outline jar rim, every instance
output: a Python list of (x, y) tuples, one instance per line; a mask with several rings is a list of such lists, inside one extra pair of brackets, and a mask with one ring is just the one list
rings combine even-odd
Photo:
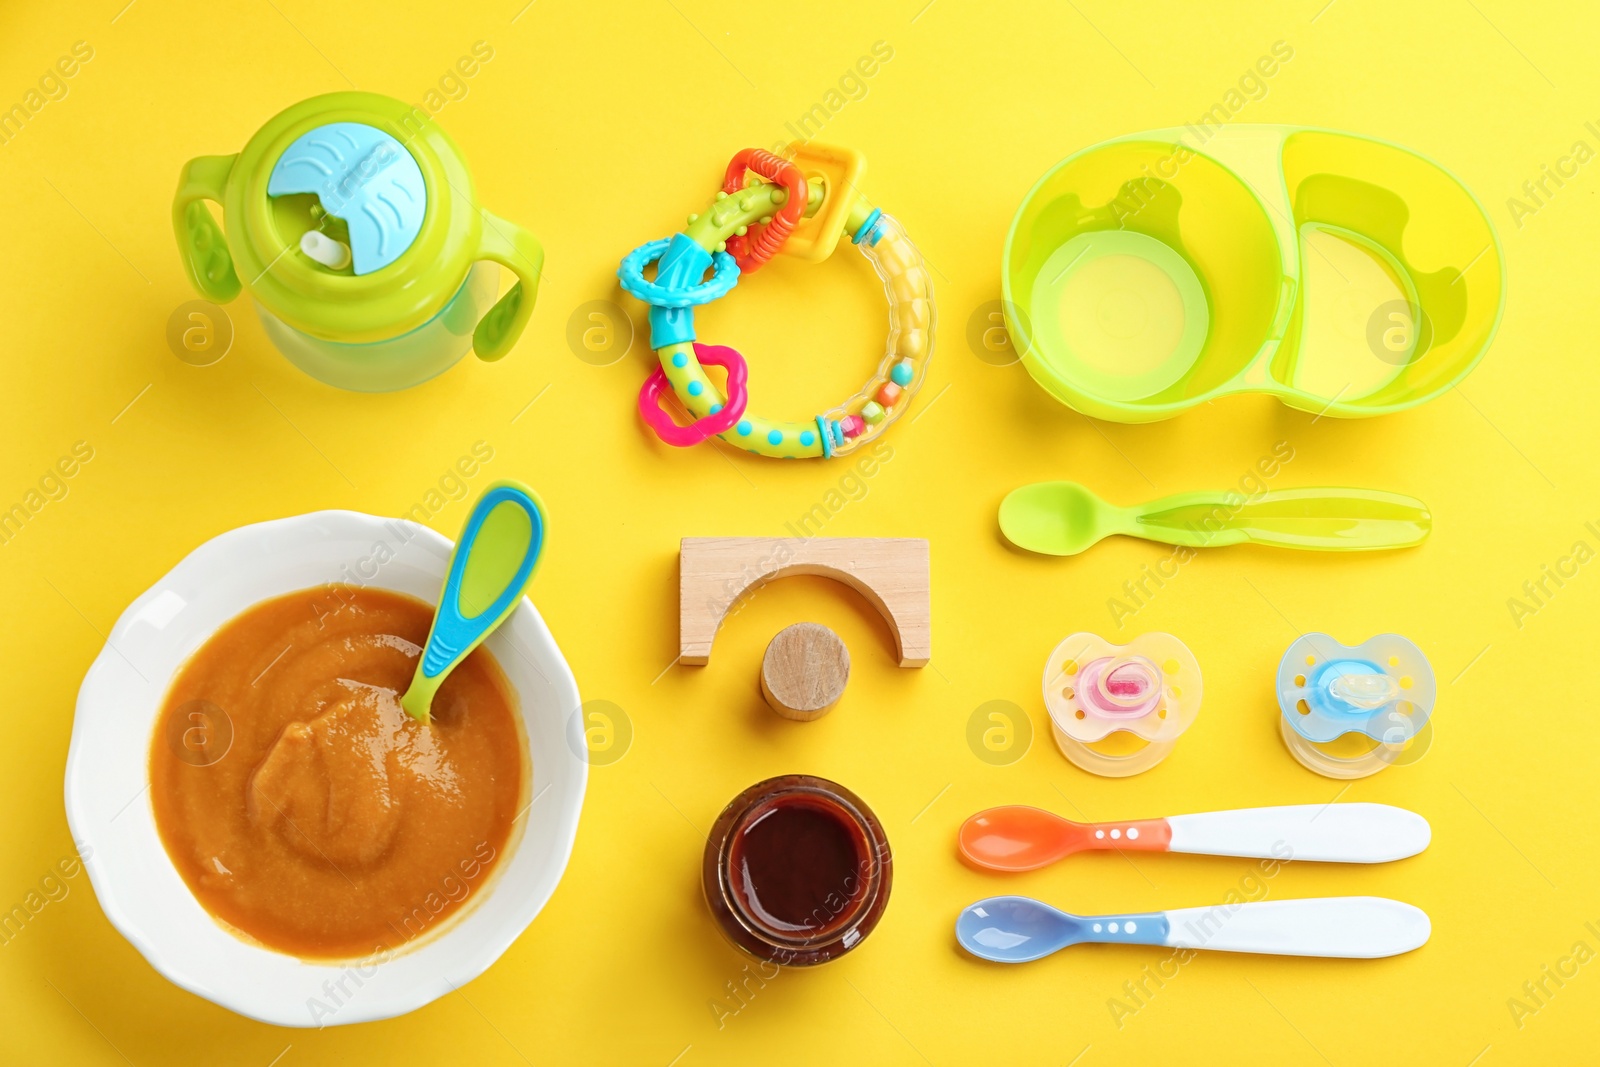
[[(877, 892), (882, 868), (874, 842), (872, 829), (857, 807), (836, 792), (798, 783), (760, 795), (745, 806), (733, 823), (723, 844), (719, 872), (721, 887), (735, 914), (750, 931), (765, 940), (791, 948), (808, 948), (834, 941), (844, 936), (871, 904)], [(746, 896), (731, 885), (734, 844), (759, 821), (796, 796), (820, 810), (849, 820), (856, 857), (857, 888), (846, 891), (845, 905), (814, 933), (805, 934), (785, 932), (765, 921), (748, 906)]]
[[(763, 780), (742, 791), (723, 810), (708, 837), (703, 874), (706, 901), (725, 936), (744, 952), (784, 965), (806, 965), (825, 962), (853, 948), (874, 929), (885, 908), (892, 880), (892, 855), (880, 821), (857, 795), (835, 782), (809, 775), (783, 775)], [(859, 844), (860, 863), (864, 866), (860, 892), (852, 896), (846, 913), (832, 918), (819, 933), (799, 937), (773, 928), (751, 913), (732, 883), (733, 845), (741, 832), (787, 797), (799, 795), (818, 802), (818, 806), (847, 821)]]

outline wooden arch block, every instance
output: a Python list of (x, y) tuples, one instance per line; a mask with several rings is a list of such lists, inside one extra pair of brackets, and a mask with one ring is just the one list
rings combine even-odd
[(796, 574), (816, 575), (835, 579), (859, 591), (885, 618), (895, 638), (900, 667), (924, 667), (931, 657), (930, 549), (927, 539), (899, 538), (803, 538), (725, 537), (721, 538), (683, 538), (680, 551), (680, 663), (691, 665), (708, 664), (714, 638), (729, 610), (746, 594), (773, 580)]

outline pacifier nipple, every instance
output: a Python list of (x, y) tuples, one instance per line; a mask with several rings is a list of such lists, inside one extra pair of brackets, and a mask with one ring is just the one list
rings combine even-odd
[(1341, 674), (1332, 681), (1329, 687), (1330, 694), (1336, 698), (1355, 707), (1367, 710), (1381, 708), (1398, 698), (1400, 690), (1397, 681), (1386, 674), (1376, 673)]
[(1084, 681), (1080, 690), (1082, 701), (1101, 714), (1112, 715), (1143, 715), (1149, 712), (1160, 697), (1160, 675), (1155, 665), (1145, 658), (1136, 656), (1100, 659), (1089, 664), (1083, 669)]
[(318, 263), (333, 270), (343, 270), (352, 263), (352, 254), (349, 246), (316, 230), (307, 230), (300, 239), (300, 250)]

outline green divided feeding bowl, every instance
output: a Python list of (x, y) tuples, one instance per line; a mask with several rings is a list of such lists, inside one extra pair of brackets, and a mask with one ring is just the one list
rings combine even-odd
[(1403, 410), (1437, 396), (1468, 374), (1488, 348), (1504, 306), (1504, 268), (1498, 241), (1481, 205), (1444, 169), (1402, 148), (1354, 135), (1293, 127), (1240, 125), (1140, 133), (1086, 149), (1057, 165), (1028, 193), (1008, 233), (1002, 267), (1003, 305), (1014, 344), (1031, 374), (1050, 394), (1090, 416), (1120, 422), (1158, 421), (1225, 394), (1263, 391), (1298, 409), (1341, 417), (1362, 417)]

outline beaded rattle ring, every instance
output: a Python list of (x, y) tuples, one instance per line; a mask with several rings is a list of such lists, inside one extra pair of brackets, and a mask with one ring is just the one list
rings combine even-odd
[[(823, 458), (847, 455), (879, 434), (900, 417), (923, 382), (932, 352), (935, 318), (931, 280), (919, 252), (895, 220), (870, 204), (855, 189), (866, 164), (859, 154), (840, 148), (798, 143), (790, 146), (786, 158), (758, 149), (744, 149), (731, 159), (715, 201), (705, 213), (690, 216), (683, 232), (641, 246), (624, 258), (617, 273), (624, 289), (650, 306), (651, 344), (661, 364), (642, 387), (638, 404), (644, 420), (669, 444), (686, 447), (715, 436), (755, 454), (775, 458)], [(697, 344), (692, 309), (729, 293), (743, 273), (755, 271), (779, 251), (812, 261), (826, 259), (845, 232), (871, 262), (884, 285), (889, 305), (889, 330), (885, 353), (872, 379), (843, 403), (806, 421), (775, 421), (747, 412), (746, 361), (732, 348)], [(674, 424), (658, 403), (668, 387), (697, 421), (687, 427)], [(705, 373), (707, 363), (727, 370), (726, 394)], [(652, 262), (656, 267), (653, 281), (643, 274)]]

